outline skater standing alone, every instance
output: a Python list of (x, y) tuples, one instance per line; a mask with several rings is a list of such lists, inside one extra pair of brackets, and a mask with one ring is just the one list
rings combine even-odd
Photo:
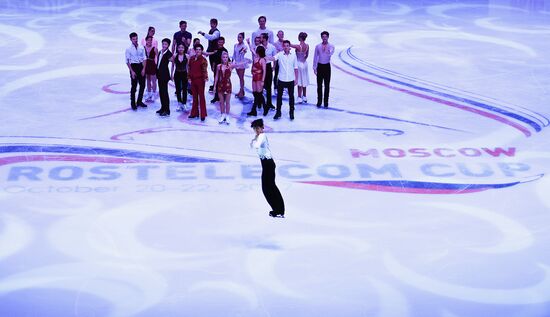
[(272, 156), (267, 138), (264, 132), (264, 126), (262, 118), (252, 121), (251, 127), (255, 130), (255, 138), (251, 141), (250, 146), (256, 150), (261, 161), (262, 167), (262, 176), (261, 174), (262, 190), (264, 195), (268, 203), (273, 210), (269, 212), (269, 216), (274, 217), (284, 217), (285, 209), (284, 202), (281, 194), (275, 183), (275, 170), (276, 166)]

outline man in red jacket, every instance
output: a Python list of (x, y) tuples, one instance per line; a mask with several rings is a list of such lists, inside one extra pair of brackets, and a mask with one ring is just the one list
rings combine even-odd
[(191, 112), (189, 118), (197, 118), (199, 115), (199, 108), (201, 121), (204, 121), (207, 114), (206, 110), (205, 91), (205, 84), (208, 80), (208, 63), (202, 54), (203, 50), (203, 46), (201, 44), (197, 44), (194, 48), (196, 53), (189, 61), (189, 66), (188, 74), (192, 92), (193, 100)]

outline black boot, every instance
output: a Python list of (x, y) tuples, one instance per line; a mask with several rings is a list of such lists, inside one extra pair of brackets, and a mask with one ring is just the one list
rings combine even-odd
[(268, 109), (270, 108), (266, 106), (266, 102), (264, 97), (263, 94), (264, 93), (259, 92), (258, 95), (259, 103), (258, 108), (263, 107), (265, 111), (266, 107)]
[(247, 113), (247, 116), (257, 116), (256, 105), (257, 107), (258, 101), (258, 94), (257, 92), (253, 92), (254, 98), (253, 104), (251, 108), (251, 111)]

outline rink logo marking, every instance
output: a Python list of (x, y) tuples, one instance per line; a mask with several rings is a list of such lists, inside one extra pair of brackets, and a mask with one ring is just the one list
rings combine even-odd
[[(240, 164), (219, 168), (219, 163), (237, 163), (224, 160), (160, 153), (97, 147), (25, 144), (0, 146), (0, 153), (18, 153), (18, 155), (0, 157), (0, 166), (28, 162), (44, 162), (49, 161), (116, 164), (119, 166), (99, 165), (85, 168), (80, 166), (56, 166), (52, 167), (26, 166), (14, 166), (9, 171), (7, 181), (39, 181), (43, 180), (74, 181), (84, 179), (110, 181), (131, 177), (138, 181), (154, 179), (162, 175), (166, 181), (177, 181), (205, 179), (216, 180), (259, 179), (261, 172), (261, 166)], [(487, 163), (471, 164), (458, 162), (454, 165), (440, 163), (422, 163), (416, 170), (421, 173), (415, 176), (402, 173), (414, 169), (411, 165), (403, 169), (396, 163), (381, 162), (381, 164), (326, 164), (318, 166), (312, 166), (301, 164), (285, 164), (278, 167), (278, 174), (282, 177), (296, 183), (385, 192), (420, 194), (465, 194), (509, 187), (539, 179), (544, 175), (523, 177), (529, 171), (531, 166), (522, 163), (496, 162), (493, 167)], [(459, 154), (469, 157), (478, 157), (484, 153), (493, 158), (501, 156), (515, 156), (516, 148), (481, 148), (482, 150), (473, 148), (445, 149), (438, 148), (433, 150), (436, 156), (448, 157)], [(424, 148), (414, 148), (407, 152), (403, 149), (389, 148), (380, 152), (369, 149), (362, 151), (351, 149), (355, 158), (362, 157), (379, 158), (382, 154), (391, 158), (402, 157), (408, 153), (425, 157), (431, 153)], [(496, 181), (469, 183), (457, 183), (452, 181), (457, 177), (485, 179), (506, 176), (508, 180), (500, 182)], [(414, 180), (419, 178), (432, 177), (451, 181), (429, 182)], [(166, 165), (166, 163), (214, 163), (212, 164), (194, 164)], [(133, 166), (123, 167), (125, 163)]]
[[(0, 146), (0, 153), (59, 153), (69, 158), (67, 155), (89, 155), (81, 158), (84, 162), (89, 162), (89, 159), (96, 158), (96, 161), (110, 157), (117, 157), (123, 159), (140, 159), (166, 162), (187, 163), (203, 163), (224, 162), (226, 160), (205, 158), (199, 157), (161, 153), (146, 152), (133, 150), (117, 149), (95, 147), (73, 146), (51, 145), (8, 145), (6, 146)], [(20, 156), (0, 159), (1, 165), (16, 163), (16, 160), (21, 160), (18, 162), (25, 162), (30, 155)], [(48, 157), (44, 155), (43, 160), (54, 160), (55, 156)], [(70, 160), (77, 160), (74, 156)], [(35, 159), (39, 159), (38, 155)]]
[(27, 155), (23, 156), (12, 156), (8, 157), (0, 158), (0, 166), (25, 162), (50, 161), (77, 162), (84, 162), (107, 163), (123, 164), (136, 163), (158, 163), (161, 161), (139, 159), (108, 157), (87, 156), (77, 155)]

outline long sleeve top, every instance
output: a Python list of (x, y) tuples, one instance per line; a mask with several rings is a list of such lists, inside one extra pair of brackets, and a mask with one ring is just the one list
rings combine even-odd
[(254, 38), (258, 36), (261, 36), (262, 33), (268, 33), (268, 42), (272, 44), (274, 43), (274, 36), (273, 31), (267, 28), (266, 29), (262, 29), (258, 28), (256, 31), (252, 32), (251, 41), (251, 49), (255, 51), (256, 47), (254, 44)]
[(317, 69), (317, 65), (320, 64), (329, 64), (331, 59), (331, 57), (334, 53), (335, 49), (334, 45), (333, 45), (329, 43), (325, 46), (321, 43), (315, 47), (313, 63), (313, 69)]
[(291, 82), (297, 79), (295, 77), (295, 72), (298, 68), (298, 65), (296, 55), (291, 51), (286, 55), (284, 51), (277, 53), (274, 57), (278, 63), (279, 67), (278, 80), (285, 82)]
[(265, 133), (260, 133), (257, 137), (256, 139), (251, 142), (251, 147), (255, 149), (260, 159), (272, 159), (272, 155), (270, 150), (268, 141), (266, 136)]
[(188, 62), (188, 75), (191, 80), (207, 80), (208, 78), (208, 73), (207, 69), (208, 67), (208, 63), (206, 59), (201, 55), (201, 56), (192, 56)]
[(133, 44), (125, 50), (125, 64), (129, 64), (142, 63), (146, 58), (144, 47), (140, 46), (135, 47)]

